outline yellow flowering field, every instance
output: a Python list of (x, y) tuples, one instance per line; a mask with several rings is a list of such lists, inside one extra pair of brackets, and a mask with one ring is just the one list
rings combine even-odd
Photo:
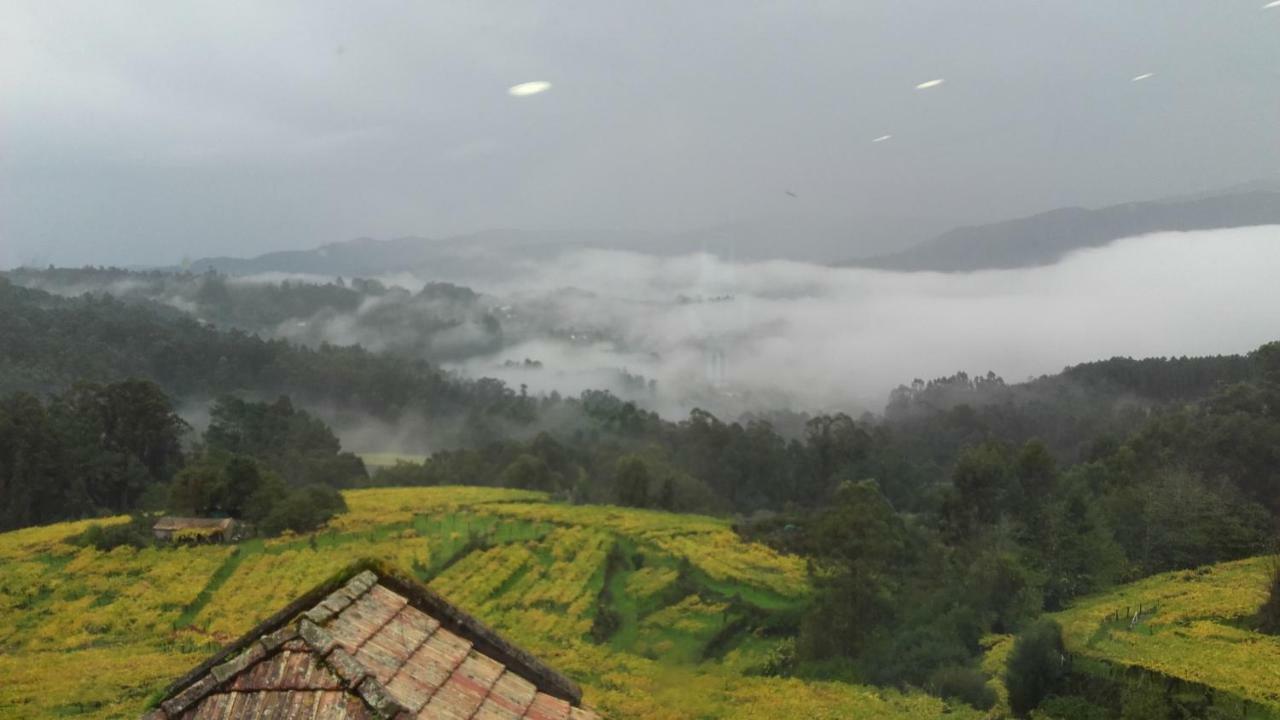
[(206, 580), (232, 551), (226, 547), (212, 546), (138, 550), (124, 546), (108, 552), (62, 546), (56, 549), (64, 562), (52, 566), (30, 561), (6, 561), (0, 564), (0, 632), (0, 644), (19, 644), (29, 650), (72, 649), (125, 638), (161, 636), (172, 631), (172, 622), (184, 606), (192, 601)]
[(981, 668), (990, 678), (990, 684), (996, 693), (997, 702), (987, 714), (988, 718), (1001, 718), (1009, 716), (1008, 691), (1004, 681), (1004, 674), (1014, 641), (1014, 636), (1006, 634), (992, 634), (982, 638), (981, 642), (983, 650)]
[(596, 601), (603, 579), (604, 561), (612, 539), (606, 534), (587, 527), (555, 529), (543, 542), (502, 546), (468, 556), (433, 582), (433, 588), (457, 604), (468, 608), (500, 626), (522, 628), (526, 632), (562, 639), (580, 638), (589, 631), (594, 618)]
[[(357, 559), (374, 558), (393, 563), (581, 682), (588, 702), (612, 718), (883, 718), (975, 717), (969, 709), (918, 693), (905, 694), (857, 686), (752, 676), (752, 661), (766, 641), (748, 634), (728, 638), (726, 660), (706, 659), (704, 649), (746, 611), (793, 610), (808, 594), (801, 562), (738, 540), (725, 520), (612, 507), (560, 505), (539, 493), (487, 488), (388, 488), (345, 492), (350, 510), (317, 534), (247, 541), (235, 546), (120, 548), (105, 552), (72, 543), (92, 522), (67, 523), (0, 534), (0, 718), (134, 718), (170, 682), (304, 592)], [(606, 640), (593, 636), (593, 628), (607, 610), (617, 617)]]
[(214, 650), (160, 646), (149, 642), (83, 648), (73, 651), (0, 652), (0, 716), (10, 720), (61, 717), (107, 718), (137, 718), (150, 695), (205, 659)]
[[(1165, 674), (1215, 687), (1280, 710), (1280, 637), (1263, 635), (1243, 628), (1240, 623), (1257, 611), (1265, 597), (1265, 583), (1271, 560), (1261, 557), (1155, 576), (1080, 600), (1071, 608), (1055, 616), (1063, 626), (1065, 642), (1073, 652), (1112, 663), (1151, 669)], [(1134, 613), (1140, 604), (1148, 610), (1131, 630), (1128, 622), (1106, 622), (1113, 613)]]
[(439, 487), (417, 487), (377, 488), (345, 491), (343, 495), (349, 511), (334, 519), (331, 524), (336, 530), (347, 531), (366, 529), (386, 524), (408, 522), (416, 516), (454, 512), (461, 508), (475, 509), (490, 503), (509, 503), (527, 501), (544, 502), (547, 496), (540, 492), (480, 487), (443, 486)]
[(0, 560), (25, 559), (37, 554), (54, 554), (74, 551), (74, 546), (66, 544), (66, 540), (83, 532), (95, 524), (104, 526), (128, 522), (128, 516), (118, 516), (106, 518), (54, 524), (21, 529), (0, 534)]
[(678, 578), (678, 571), (674, 568), (647, 566), (639, 569), (628, 577), (625, 584), (625, 588), (628, 596), (640, 600), (646, 599), (658, 594), (670, 586)]
[(567, 646), (530, 641), (528, 647), (560, 669), (584, 682), (587, 701), (608, 718), (643, 718), (647, 720), (701, 720), (705, 718), (731, 718), (735, 720), (839, 720), (869, 718), (880, 720), (915, 720), (944, 717), (953, 720), (978, 720), (982, 715), (965, 704), (949, 704), (929, 695), (840, 683), (753, 676), (730, 672), (718, 664), (706, 663), (694, 666), (652, 660), (630, 653), (611, 652), (600, 646), (582, 643)]
[(782, 555), (763, 545), (743, 543), (732, 530), (727, 521), (715, 518), (609, 506), (569, 506), (546, 503), (515, 503), (487, 506), (486, 512), (563, 524), (586, 525), (633, 537), (652, 544), (666, 553), (687, 560), (711, 579), (729, 585), (742, 585), (779, 596), (783, 601), (803, 598), (808, 592), (804, 563), (798, 558)]
[(194, 619), (194, 625), (221, 642), (229, 642), (257, 622), (265, 619), (309, 588), (321, 583), (339, 569), (363, 558), (376, 558), (404, 567), (411, 567), (414, 560), (428, 556), (427, 543), (420, 541), (416, 543), (394, 539), (381, 542), (354, 542), (315, 551), (305, 547), (278, 553), (256, 553), (245, 558)]

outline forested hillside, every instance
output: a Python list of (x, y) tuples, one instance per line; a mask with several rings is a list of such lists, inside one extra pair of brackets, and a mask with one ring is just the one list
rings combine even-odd
[(80, 268), (15, 269), (5, 274), (13, 284), (65, 297), (107, 295), (126, 301), (180, 310), (198, 321), (223, 329), (238, 329), (272, 339), (283, 339), (314, 348), (326, 343), (346, 345), (357, 344), (371, 351), (389, 351), (437, 362), (491, 352), (504, 344), (503, 328), (490, 305), (471, 289), (447, 283), (427, 283), (416, 293), (371, 279), (328, 277), (326, 282), (280, 280), (275, 282), (244, 280), (213, 273), (146, 271), (90, 267)]
[[(569, 398), (516, 391), (495, 380), (456, 378), (404, 353), (325, 345), (310, 348), (198, 322), (172, 306), (96, 295), (65, 298), (0, 281), (0, 429), (0, 484), (5, 528), (129, 512), (134, 520), (84, 531), (73, 541), (98, 552), (161, 553), (145, 532), (156, 511), (238, 517), (262, 537), (342, 531), (345, 490), (370, 486), (489, 486), (541, 492), (563, 503), (722, 515), (740, 537), (769, 546), (805, 577), (805, 592), (784, 602), (757, 595), (754, 607), (722, 612), (723, 638), (713, 632), (700, 654), (716, 656), (746, 629), (771, 639), (752, 671), (805, 682), (829, 680), (928, 692), (979, 709), (996, 707), (1001, 696), (984, 657), (991, 636), (1026, 635), (1025, 647), (1052, 648), (1056, 634), (1038, 618), (1071, 607), (1076, 599), (1148, 575), (1259, 555), (1273, 546), (1280, 485), (1280, 343), (1267, 344), (1247, 356), (1098, 361), (1023, 383), (963, 374), (898, 387), (881, 415), (779, 413), (728, 420), (700, 410), (673, 421), (601, 390)], [(394, 463), (371, 474), (316, 413), (335, 407), (392, 420), (411, 410), (430, 420), (438, 449), (423, 461)], [(594, 646), (639, 645), (628, 615), (662, 617), (660, 608), (632, 607), (637, 589), (604, 582), (589, 596), (600, 610), (573, 631)], [(628, 550), (612, 557), (606, 541), (596, 549), (607, 572), (657, 573), (657, 567)], [(712, 585), (695, 592), (701, 603), (744, 601), (754, 593)], [(556, 505), (544, 510), (573, 522), (599, 511)], [(177, 412), (202, 407), (209, 425), (197, 431)], [(692, 657), (645, 645), (639, 655), (658, 661)], [(430, 561), (396, 556), (429, 569)], [(428, 526), (439, 512), (421, 511)]]
[(280, 340), (265, 340), (244, 330), (215, 328), (176, 309), (153, 302), (127, 302), (106, 294), (65, 298), (0, 280), (0, 388), (4, 391), (58, 391), (80, 381), (109, 382), (132, 378), (150, 379), (176, 398), (209, 399), (228, 392), (243, 392), (272, 397), (284, 394), (300, 401), (358, 408), (372, 414), (391, 417), (410, 407), (431, 416), (447, 416), (475, 408), (490, 409), (501, 414), (515, 393), (492, 383), (451, 378), (426, 363), (395, 354), (376, 354), (359, 347), (326, 345), (310, 348)]

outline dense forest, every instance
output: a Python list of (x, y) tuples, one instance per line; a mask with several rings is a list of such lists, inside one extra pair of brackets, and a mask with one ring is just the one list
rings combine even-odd
[(175, 399), (205, 401), (227, 393), (245, 393), (271, 398), (284, 394), (299, 402), (341, 408), (357, 408), (371, 415), (392, 419), (409, 408), (431, 417), (459, 416), (469, 412), (507, 416), (519, 413), (513, 390), (488, 380), (470, 381), (449, 377), (427, 362), (392, 353), (375, 353), (359, 347), (323, 344), (313, 348), (277, 339), (267, 340), (240, 329), (218, 328), (166, 305), (149, 301), (126, 302), (105, 293), (66, 298), (0, 281), (0, 391), (56, 392), (80, 381), (109, 382), (136, 377), (152, 380)]
[[(163, 509), (244, 518), (269, 533), (314, 529), (342, 507), (336, 489), (370, 485), (492, 485), (541, 490), (568, 501), (735, 515), (740, 534), (808, 558), (817, 596), (770, 672), (926, 687), (981, 707), (994, 701), (976, 664), (983, 634), (1023, 632), (1013, 667), (1027, 666), (1028, 710), (1051, 684), (1053, 631), (1036, 619), (1086, 593), (1154, 573), (1259, 554), (1272, 547), (1280, 495), (1280, 342), (1242, 356), (1098, 361), (1023, 383), (963, 373), (893, 389), (882, 414), (747, 416), (730, 421), (699, 410), (675, 422), (601, 390), (574, 397), (536, 396), (494, 380), (454, 377), (407, 353), (267, 340), (228, 324), (200, 322), (170, 305), (93, 293), (68, 299), (0, 279), (0, 529), (72, 518)], [(342, 451), (336, 435), (306, 407), (341, 407), (392, 420), (409, 409), (431, 419), (449, 441), (424, 462), (402, 462), (369, 476), (358, 458)], [(175, 410), (193, 404), (209, 407), (208, 429), (196, 433)], [(264, 290), (255, 301), (266, 314), (275, 296)]]
[(102, 293), (127, 302), (150, 302), (182, 311), (201, 322), (225, 329), (239, 329), (265, 337), (284, 339), (313, 348), (323, 343), (358, 344), (369, 350), (397, 352), (438, 362), (492, 351), (503, 345), (503, 330), (492, 308), (473, 290), (448, 283), (429, 283), (416, 293), (372, 279), (338, 277), (322, 283), (303, 281), (255, 282), (216, 274), (86, 267), (80, 268), (15, 269), (6, 273), (11, 283), (69, 297)]
[[(153, 383), (140, 379), (102, 385), (81, 383), (45, 401), (22, 391), (0, 399), (0, 530), (78, 517), (167, 510), (186, 515), (231, 517), (247, 521), (265, 534), (314, 529), (344, 507), (337, 489), (359, 485), (368, 477), (362, 460), (341, 450), (333, 431), (282, 397), (273, 403), (246, 402), (232, 396), (213, 403), (211, 423), (199, 441), (188, 443), (191, 427), (175, 413), (167, 396)], [(145, 544), (151, 536), (146, 522), (120, 527), (114, 538), (98, 538), (96, 544)]]

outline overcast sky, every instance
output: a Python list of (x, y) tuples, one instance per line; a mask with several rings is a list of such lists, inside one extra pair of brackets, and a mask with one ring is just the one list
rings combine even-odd
[[(1177, 194), (1278, 175), (1280, 157), (1280, 8), (1263, 10), (1264, 0), (978, 0), (839, 0), (831, 2), (314, 2), (10, 2), (0, 3), (0, 264), (165, 263), (212, 254), (248, 255), (367, 236), (439, 236), (494, 227), (668, 231), (776, 216), (847, 219), (852, 232), (867, 232), (894, 216), (931, 217), (942, 223), (996, 220), (1065, 205), (1097, 205)], [(551, 82), (546, 92), (516, 98), (507, 89), (529, 80)]]

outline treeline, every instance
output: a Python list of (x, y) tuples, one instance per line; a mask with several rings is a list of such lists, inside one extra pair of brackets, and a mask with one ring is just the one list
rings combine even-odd
[(1227, 385), (1257, 379), (1257, 363), (1243, 355), (1205, 357), (1117, 358), (1072, 366), (1055, 375), (1042, 376), (1020, 383), (1008, 383), (993, 373), (975, 377), (963, 372), (927, 381), (919, 379), (891, 391), (884, 415), (885, 419), (918, 440), (915, 451), (947, 463), (958, 449), (991, 436), (1019, 443), (1035, 438), (1047, 444), (1055, 455), (1067, 462), (1087, 460), (1098, 442), (1123, 437), (1143, 423), (1154, 408), (1201, 400)]
[[(787, 519), (788, 534), (775, 524), (751, 527), (756, 536), (810, 556), (817, 599), (803, 626), (791, 667), (792, 672), (839, 675), (873, 682), (925, 686), (983, 707), (994, 700), (977, 665), (980, 638), (989, 633), (1027, 633), (1026, 646), (1051, 647), (1049, 626), (1031, 624), (1041, 612), (1061, 609), (1074, 597), (1146, 575), (1264, 553), (1273, 548), (1280, 497), (1280, 343), (1267, 344), (1247, 357), (1250, 368), (1230, 370), (1245, 381), (1222, 385), (1200, 402), (1170, 404), (1153, 410), (1126, 437), (1099, 439), (1087, 460), (1060, 466), (1045, 444), (1035, 440), (1016, 445), (993, 436), (961, 451), (950, 466), (950, 481), (937, 503), (902, 512), (874, 479), (842, 483), (829, 507)], [(1054, 668), (1040, 662), (1039, 677), (1018, 677), (1024, 688), (1048, 683)], [(1044, 692), (1031, 692), (1014, 707), (1020, 715), (1031, 710)], [(1264, 607), (1256, 621), (1264, 631), (1271, 616)]]
[[(337, 489), (365, 483), (368, 476), (360, 458), (341, 451), (338, 440), (327, 427), (283, 398), (271, 403), (254, 403), (228, 396), (214, 404), (209, 427), (198, 440), (159, 387), (149, 381), (133, 380), (103, 385), (81, 383), (44, 401), (23, 392), (0, 398), (0, 530), (70, 519), (159, 510), (181, 515), (239, 518), (267, 534), (313, 529), (345, 507)], [(137, 543), (149, 535), (135, 526), (123, 526), (121, 541)]]
[(109, 385), (80, 384), (44, 402), (31, 394), (19, 393), (0, 398), (0, 530), (64, 519), (127, 512), (135, 508), (151, 488), (167, 482), (183, 465), (181, 438), (188, 426), (174, 411), (167, 397), (152, 382), (132, 381)]
[[(1074, 382), (1078, 370), (1012, 385), (993, 375), (971, 378), (964, 373), (895, 390), (883, 417), (838, 414), (781, 418), (794, 428), (783, 434), (768, 417), (748, 417), (729, 423), (698, 409), (674, 423), (604, 392), (589, 391), (576, 398), (515, 398), (532, 427), (546, 427), (547, 431), (525, 440), (473, 418), (466, 435), (476, 441), (473, 446), (437, 452), (426, 466), (406, 465), (386, 471), (382, 481), (412, 484), (499, 483), (505, 477), (529, 478), (538, 488), (591, 502), (619, 502), (616, 466), (625, 457), (641, 460), (656, 491), (645, 495), (653, 505), (663, 486), (675, 487), (673, 508), (682, 511), (754, 513), (825, 505), (842, 481), (873, 478), (889, 502), (900, 512), (939, 514), (953, 487), (952, 471), (964, 451), (990, 444), (1014, 449), (1034, 440), (1056, 463), (1073, 466), (1101, 460), (1137, 433), (1170, 433), (1180, 418), (1199, 411), (1201, 402), (1228, 388), (1255, 387), (1259, 377), (1257, 355), (1139, 361), (1119, 359), (1093, 365), (1087, 374), (1129, 376), (1133, 368), (1153, 368), (1161, 382), (1144, 383), (1131, 376), (1122, 392), (1117, 381)], [(1261, 503), (1267, 487), (1268, 467), (1192, 467), (1206, 477), (1232, 476), (1245, 493)], [(1186, 439), (1201, 444), (1216, 435)], [(1247, 457), (1270, 457), (1259, 448)], [(534, 474), (518, 468), (540, 468)]]
[(19, 268), (4, 274), (14, 284), (70, 297), (86, 294), (106, 294), (128, 302), (150, 302), (184, 311), (198, 320), (223, 329), (238, 329), (267, 337), (285, 339), (311, 347), (327, 343), (344, 345), (359, 344), (370, 350), (395, 352), (440, 362), (493, 352), (503, 345), (502, 325), (477, 293), (468, 288), (445, 283), (430, 283), (417, 292), (385, 285), (375, 279), (333, 278), (326, 282), (281, 280), (264, 282), (232, 278), (212, 272), (135, 271), (118, 268), (49, 268), (45, 269)]
[(149, 302), (125, 302), (108, 295), (87, 295), (69, 299), (18, 286), (0, 277), (0, 392), (60, 392), (80, 381), (107, 383), (133, 378), (150, 379), (177, 400), (205, 402), (225, 394), (247, 394), (270, 398), (285, 394), (297, 402), (359, 412), (391, 420), (410, 410), (429, 418), (476, 418), (472, 425), (490, 432), (507, 419), (525, 421), (530, 411), (513, 390), (496, 381), (471, 381), (450, 377), (428, 363), (399, 354), (374, 353), (357, 346), (321, 345), (312, 349), (280, 340), (265, 340), (239, 330), (217, 329), (173, 308)]

